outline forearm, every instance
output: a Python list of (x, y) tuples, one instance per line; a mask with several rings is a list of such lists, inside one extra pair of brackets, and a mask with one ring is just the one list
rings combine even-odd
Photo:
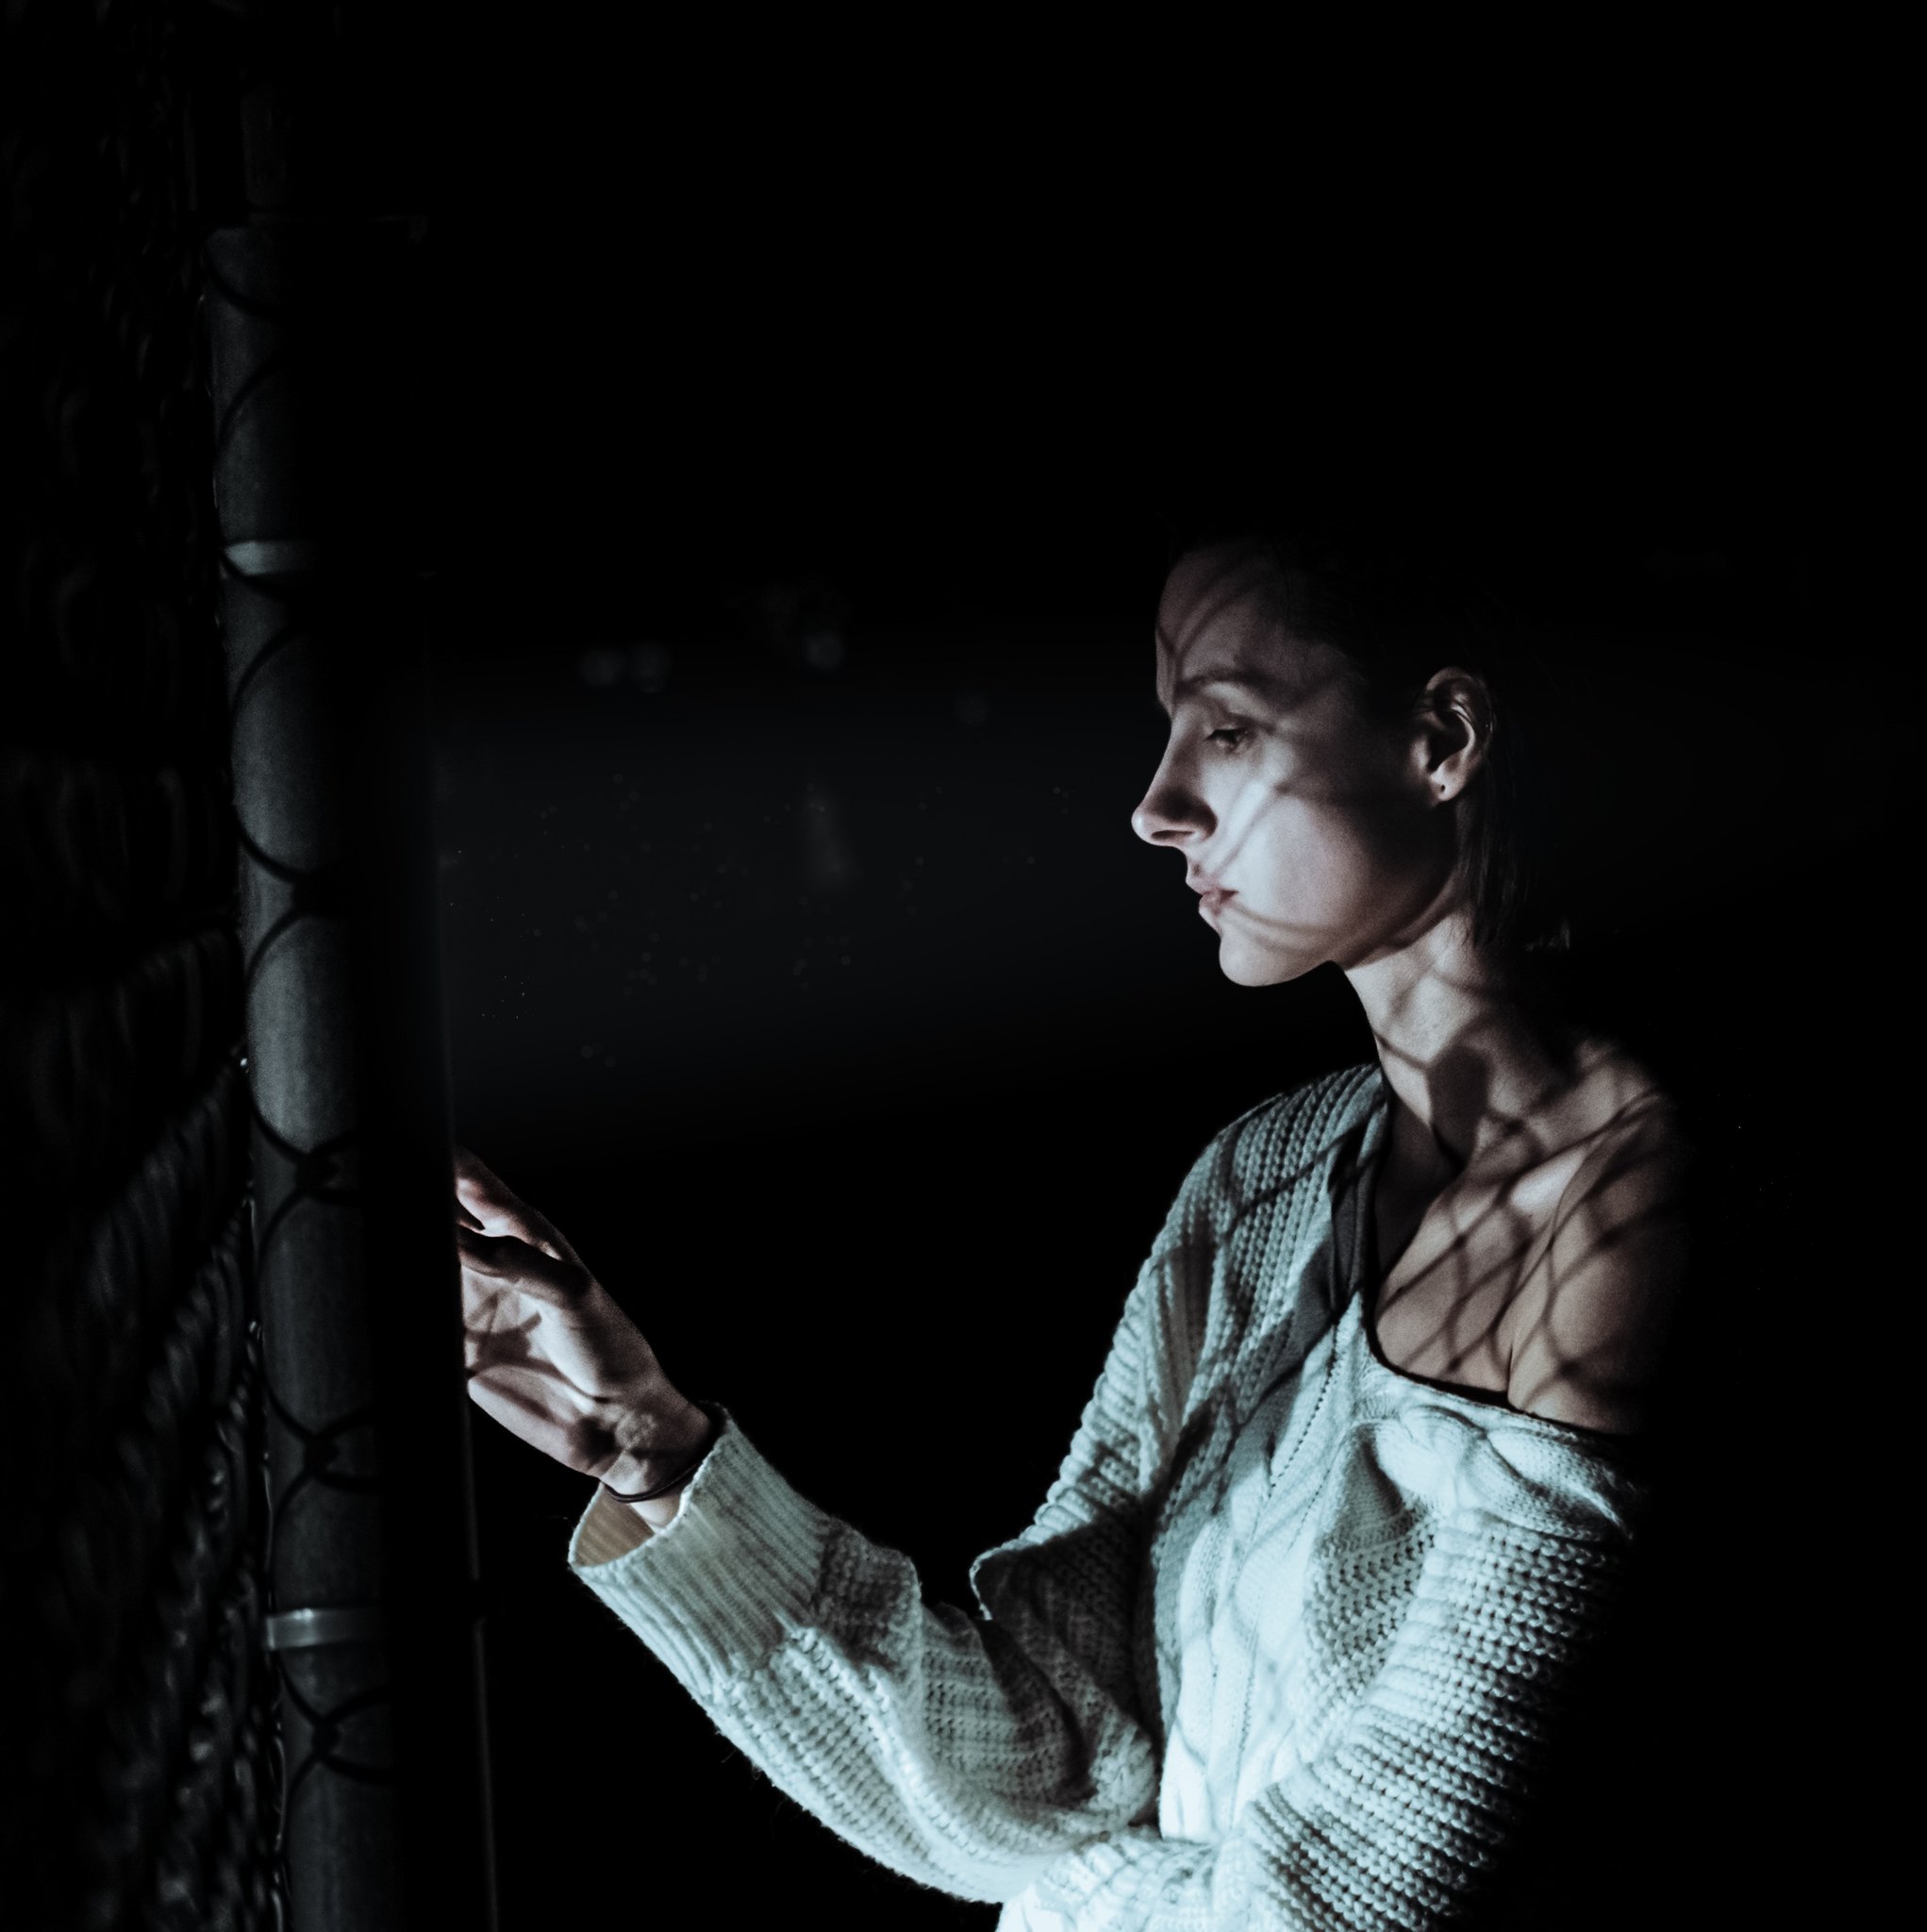
[[(735, 1431), (725, 1435), (690, 1482), (676, 1516), (635, 1549), (606, 1555), (606, 1503), (587, 1511), (570, 1554), (578, 1574), (648, 1645), (774, 1782), (860, 1849), (891, 1868), (963, 1897), (1006, 1898), (1066, 1848), (1124, 1824), (1151, 1800), (1155, 1768), (1143, 1733), (1088, 1682), (1047, 1671), (1010, 1630), (955, 1609), (925, 1607), (912, 1565), (800, 1499)], [(1088, 1565), (1079, 1614), (1095, 1617), (1109, 1607), (1090, 1601)]]
[(1628, 1558), (1620, 1531), (1599, 1524), (1516, 1523), (1470, 1509), (1440, 1524), (1417, 1589), (1377, 1674), (1322, 1746), (1240, 1806), (1222, 1836), (1209, 1842), (1167, 1838), (1141, 1825), (1070, 1850), (1038, 1876), (1025, 1899), (1088, 1932), (1200, 1932), (1204, 1926), (1238, 1925), (1244, 1932), (1430, 1932), (1459, 1922), (1520, 1842), (1579, 1678), (1592, 1666), (1618, 1603)]

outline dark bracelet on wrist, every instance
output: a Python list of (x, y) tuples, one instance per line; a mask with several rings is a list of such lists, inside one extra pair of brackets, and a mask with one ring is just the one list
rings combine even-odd
[(675, 1491), (689, 1479), (713, 1446), (724, 1420), (723, 1412), (717, 1405), (703, 1401), (696, 1401), (692, 1404), (707, 1417), (711, 1424), (709, 1434), (694, 1454), (674, 1474), (656, 1485), (639, 1492), (620, 1492), (604, 1482), (601, 1487), (614, 1499), (627, 1503), (639, 1503), (660, 1499)]

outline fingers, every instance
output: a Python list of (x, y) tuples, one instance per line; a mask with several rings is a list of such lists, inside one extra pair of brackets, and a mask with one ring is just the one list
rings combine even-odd
[(455, 1182), (458, 1197), (476, 1203), (495, 1202), (510, 1208), (522, 1206), (511, 1190), (472, 1151), (457, 1141), (452, 1144)]
[(457, 1177), (466, 1174), (478, 1174), (491, 1180), (495, 1178), (486, 1165), (474, 1152), (458, 1141), (452, 1141), (453, 1161)]
[(569, 1242), (545, 1217), (519, 1198), (473, 1152), (457, 1142), (453, 1145), (456, 1191), (458, 1213), (469, 1225), (489, 1233), (511, 1235), (553, 1257), (580, 1266), (580, 1259)]
[(572, 1258), (555, 1256), (516, 1237), (479, 1232), (459, 1224), (456, 1231), (458, 1255), (464, 1270), (487, 1281), (498, 1282), (557, 1307), (569, 1307), (584, 1299), (592, 1282), (586, 1269)]

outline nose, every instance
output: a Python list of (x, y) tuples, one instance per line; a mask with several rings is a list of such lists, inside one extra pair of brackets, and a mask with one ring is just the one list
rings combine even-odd
[(1161, 766), (1145, 795), (1131, 814), (1132, 830), (1142, 840), (1153, 845), (1179, 845), (1209, 834), (1212, 824), (1207, 808), (1180, 782), (1168, 766)]

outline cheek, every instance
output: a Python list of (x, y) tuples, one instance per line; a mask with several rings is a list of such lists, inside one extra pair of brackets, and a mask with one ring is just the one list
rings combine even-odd
[(1275, 798), (1254, 831), (1238, 874), (1251, 915), (1248, 937), (1293, 952), (1305, 945), (1321, 952), (1374, 932), (1388, 918), (1401, 919), (1436, 889), (1437, 866), (1429, 815), (1411, 811), (1408, 801), (1350, 799), (1341, 804), (1288, 795)]
[(1265, 823), (1251, 886), (1254, 893), (1282, 902), (1280, 910), (1289, 906), (1335, 908), (1379, 889), (1395, 858), (1389, 826), (1377, 824), (1371, 815), (1304, 799), (1287, 797), (1276, 801)]

